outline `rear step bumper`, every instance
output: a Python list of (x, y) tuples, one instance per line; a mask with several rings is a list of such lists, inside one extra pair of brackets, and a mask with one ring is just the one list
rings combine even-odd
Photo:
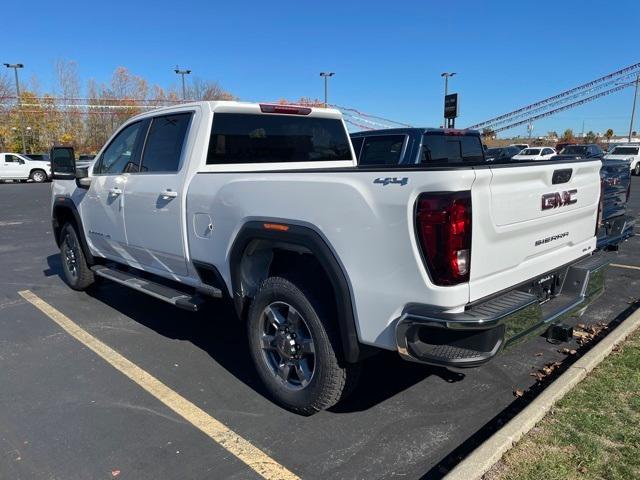
[(463, 312), (454, 314), (438, 312), (428, 305), (418, 304), (408, 304), (396, 325), (396, 337), (397, 349), (402, 358), (412, 361), (440, 366), (471, 367), (481, 365), (496, 356), (500, 351), (533, 334), (539, 333), (543, 328), (579, 313), (603, 291), (605, 270), (609, 262), (606, 254), (598, 253), (566, 267), (560, 291), (550, 300), (541, 304), (536, 295), (518, 290), (514, 290), (475, 304)]

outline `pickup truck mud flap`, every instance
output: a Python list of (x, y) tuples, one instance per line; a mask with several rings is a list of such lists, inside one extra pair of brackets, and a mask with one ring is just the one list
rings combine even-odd
[[(398, 352), (406, 360), (442, 366), (471, 367), (480, 365), (490, 360), (502, 350), (531, 335), (539, 333), (550, 325), (574, 315), (579, 315), (604, 289), (604, 273), (609, 262), (605, 254), (596, 254), (579, 261), (551, 275), (544, 275), (526, 285), (472, 305), (463, 312), (454, 314), (438, 312), (428, 305), (418, 304), (408, 304), (396, 325), (396, 339)], [(551, 277), (556, 284), (551, 297), (547, 286)], [(532, 286), (541, 284), (546, 294), (542, 294)]]

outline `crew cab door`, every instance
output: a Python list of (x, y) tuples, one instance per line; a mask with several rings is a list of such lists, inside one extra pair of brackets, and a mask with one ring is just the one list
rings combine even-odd
[(472, 190), (473, 231), (470, 278), (470, 297), (471, 301), (542, 275), (592, 252), (595, 247), (595, 231), (600, 191), (600, 174), (601, 162), (596, 159), (574, 162), (547, 162), (529, 165), (519, 165), (515, 162), (476, 170), (476, 178)]
[(184, 194), (182, 190), (187, 169), (185, 165), (183, 148), (193, 113), (189, 111), (158, 116), (151, 119), (141, 155), (140, 172), (128, 174), (125, 196), (124, 221), (127, 234), (127, 254), (133, 262), (178, 275), (187, 275), (187, 268), (182, 223), (182, 217)]
[(112, 140), (97, 160), (93, 170), (91, 186), (87, 192), (81, 204), (82, 221), (87, 239), (93, 248), (105, 257), (120, 261), (126, 260), (126, 235), (124, 221), (125, 194), (128, 172), (137, 171), (139, 166), (140, 150), (146, 129), (147, 121), (138, 121), (124, 127)]

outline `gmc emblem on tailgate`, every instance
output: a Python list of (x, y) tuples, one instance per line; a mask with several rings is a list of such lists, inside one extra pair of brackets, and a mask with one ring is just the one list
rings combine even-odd
[(567, 191), (550, 193), (542, 195), (541, 209), (546, 210), (565, 206), (575, 204), (578, 200), (573, 196), (577, 193), (577, 189)]

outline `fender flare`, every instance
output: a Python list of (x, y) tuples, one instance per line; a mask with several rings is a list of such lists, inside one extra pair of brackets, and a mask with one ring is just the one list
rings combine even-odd
[(64, 196), (55, 196), (52, 211), (52, 224), (56, 245), (60, 247), (60, 237), (54, 232), (58, 232), (62, 227), (59, 222), (56, 213), (57, 211), (64, 210), (69, 211), (73, 217), (83, 252), (87, 261), (90, 265), (95, 263), (95, 260), (89, 248), (79, 213), (75, 204), (71, 198)]
[(280, 221), (277, 223), (289, 226), (287, 231), (265, 229), (263, 221), (249, 221), (241, 229), (235, 238), (231, 249), (230, 260), (230, 266), (233, 302), (239, 317), (243, 317), (245, 303), (240, 291), (241, 278), (240, 265), (244, 253), (251, 240), (263, 240), (293, 244), (303, 246), (314, 254), (330, 280), (336, 301), (337, 319), (345, 360), (351, 364), (362, 358), (361, 354), (363, 346), (359, 343), (351, 294), (351, 290), (344, 271), (338, 262), (334, 254), (325, 241), (314, 229), (307, 227)]

